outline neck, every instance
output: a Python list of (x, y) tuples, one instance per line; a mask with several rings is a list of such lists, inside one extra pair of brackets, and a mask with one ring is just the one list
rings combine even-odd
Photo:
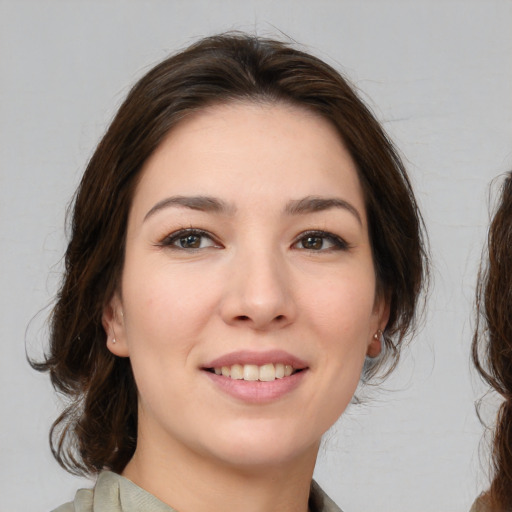
[(313, 446), (301, 454), (288, 461), (257, 466), (240, 464), (236, 465), (210, 459), (202, 454), (191, 452), (178, 444), (163, 450), (161, 445), (146, 445), (139, 436), (139, 444), (134, 456), (123, 471), (123, 475), (173, 508), (182, 512), (218, 512), (228, 510), (244, 510), (244, 512), (307, 512), (310, 487), (318, 446)]

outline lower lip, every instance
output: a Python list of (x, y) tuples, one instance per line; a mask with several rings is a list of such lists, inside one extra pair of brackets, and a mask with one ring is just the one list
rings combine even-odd
[(304, 378), (307, 373), (307, 368), (288, 377), (266, 382), (258, 381), (249, 381), (232, 379), (211, 372), (205, 371), (206, 375), (210, 378), (212, 382), (227, 394), (246, 403), (259, 404), (275, 401), (290, 393), (297, 388)]

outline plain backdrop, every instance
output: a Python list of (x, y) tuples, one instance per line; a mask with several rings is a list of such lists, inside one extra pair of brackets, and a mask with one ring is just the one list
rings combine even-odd
[(475, 415), (474, 402), (484, 389), (470, 368), (469, 352), (475, 277), (488, 222), (490, 181), (512, 167), (512, 2), (508, 0), (330, 0), (224, 0), (102, 0), (0, 0), (0, 382), (0, 512), (46, 511), (72, 498), (77, 487), (91, 483), (67, 475), (52, 458), (47, 444), (48, 429), (60, 406), (47, 377), (31, 370), (25, 360), (25, 340), (32, 355), (42, 354), (49, 304), (58, 284), (65, 244), (64, 212), (89, 157), (131, 84), (155, 63), (201, 36), (235, 28), (271, 37), (284, 33), (343, 72), (353, 82), (396, 143), (404, 157), (430, 233), (434, 283), (422, 330), (413, 340), (398, 370), (381, 389), (368, 391), (364, 405), (353, 405), (325, 438), (315, 476), (344, 511), (385, 511), (402, 512), (467, 511), (476, 495), (486, 486), (486, 454), (480, 442), (483, 430)]

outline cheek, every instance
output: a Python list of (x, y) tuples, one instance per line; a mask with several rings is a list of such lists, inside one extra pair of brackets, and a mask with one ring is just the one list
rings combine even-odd
[(204, 272), (187, 270), (187, 273), (178, 265), (172, 265), (160, 263), (141, 268), (141, 265), (133, 266), (127, 261), (123, 279), (123, 302), (126, 309), (127, 326), (127, 333), (130, 338), (130, 332), (136, 332), (138, 338), (142, 337), (151, 343), (160, 341), (179, 340), (183, 341), (193, 333), (198, 331), (211, 316), (215, 305), (217, 287), (205, 278)]
[(319, 427), (325, 431), (341, 416), (353, 397), (360, 379), (372, 330), (373, 295), (373, 286), (362, 284), (360, 280), (355, 280), (356, 286), (326, 286), (321, 298), (315, 303), (314, 323), (319, 341), (320, 355), (318, 363), (321, 374), (313, 402), (317, 399), (317, 419)]
[(320, 405), (318, 415), (321, 424), (331, 426), (343, 412), (350, 401), (357, 387), (366, 355), (367, 347), (373, 333), (374, 325), (374, 306), (375, 286), (373, 276), (371, 272), (357, 272), (331, 275), (331, 279), (327, 281), (313, 294), (313, 289), (306, 290), (306, 297), (315, 297), (307, 301), (308, 316), (319, 346), (318, 356), (319, 382), (321, 382), (316, 391), (316, 398)]
[(308, 311), (308, 314), (318, 329), (324, 330), (327, 337), (335, 335), (355, 341), (361, 336), (365, 336), (371, 330), (375, 297), (375, 283), (371, 273), (364, 273), (362, 277), (356, 272), (337, 275), (335, 274), (320, 284), (315, 284), (303, 289), (301, 300), (304, 310)]
[(140, 265), (133, 265), (127, 260), (122, 283), (125, 335), (129, 354), (141, 402), (146, 410), (156, 410), (164, 404), (174, 403), (177, 407), (182, 405), (181, 400), (187, 400), (191, 387), (186, 370), (192, 366), (194, 359), (189, 356), (201, 339), (201, 331), (210, 316), (211, 290), (208, 295), (189, 274), (185, 279), (183, 272), (177, 272), (164, 265), (159, 267), (155, 265), (144, 268)]

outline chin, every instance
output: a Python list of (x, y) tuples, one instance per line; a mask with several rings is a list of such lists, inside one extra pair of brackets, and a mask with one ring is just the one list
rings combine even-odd
[(275, 426), (254, 426), (250, 429), (247, 425), (239, 430), (225, 429), (217, 438), (217, 442), (212, 443), (212, 439), (209, 440), (209, 446), (203, 446), (204, 450), (208, 452), (211, 457), (228, 466), (232, 466), (244, 471), (256, 470), (262, 467), (277, 467), (289, 464), (302, 459), (311, 457), (313, 465), (322, 436), (303, 436), (304, 432), (299, 433)]

